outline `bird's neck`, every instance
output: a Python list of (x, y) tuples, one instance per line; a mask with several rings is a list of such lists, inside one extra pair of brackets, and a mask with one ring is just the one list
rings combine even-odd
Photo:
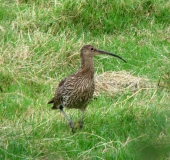
[(94, 69), (93, 58), (91, 57), (81, 57), (81, 68), (82, 72), (87, 72), (91, 74), (91, 76), (94, 76)]

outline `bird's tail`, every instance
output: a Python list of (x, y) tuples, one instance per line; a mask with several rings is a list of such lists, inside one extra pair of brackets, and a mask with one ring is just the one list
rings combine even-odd
[(53, 103), (53, 107), (50, 109), (58, 109), (56, 105), (55, 103), (54, 105), (54, 98), (53, 98), (46, 104), (50, 104)]
[(54, 98), (52, 98), (47, 104), (55, 103), (54, 102)]

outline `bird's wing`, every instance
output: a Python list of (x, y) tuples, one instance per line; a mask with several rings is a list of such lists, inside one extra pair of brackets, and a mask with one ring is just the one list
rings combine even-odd
[(74, 90), (76, 86), (75, 87), (75, 82), (77, 79), (75, 75), (76, 74), (73, 74), (69, 76), (60, 81), (56, 89), (54, 97), (48, 102), (48, 104), (53, 103), (56, 105), (59, 105), (63, 100), (63, 96), (71, 94), (73, 90)]
[(58, 87), (56, 88), (63, 86), (66, 81), (67, 78), (64, 78), (64, 79), (60, 81)]
[(64, 87), (63, 88), (65, 81), (66, 83), (66, 79), (68, 78), (64, 78), (64, 79), (60, 81), (55, 92), (55, 96), (48, 102), (48, 104), (53, 103), (57, 103), (58, 100), (59, 102), (62, 97), (62, 95), (61, 95), (63, 91)]

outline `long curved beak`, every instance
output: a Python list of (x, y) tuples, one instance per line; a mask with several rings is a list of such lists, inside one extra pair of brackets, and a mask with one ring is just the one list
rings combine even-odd
[(101, 54), (105, 54), (113, 56), (118, 58), (122, 60), (126, 63), (128, 62), (121, 57), (115, 54), (101, 50), (97, 50), (97, 52)]

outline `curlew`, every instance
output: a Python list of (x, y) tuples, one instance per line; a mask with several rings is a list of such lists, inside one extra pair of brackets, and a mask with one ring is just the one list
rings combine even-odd
[(117, 55), (112, 53), (99, 50), (94, 47), (90, 45), (84, 45), (81, 49), (80, 53), (81, 63), (81, 67), (78, 71), (71, 75), (63, 79), (59, 84), (57, 88), (54, 96), (48, 103), (48, 104), (53, 103), (53, 105), (52, 109), (59, 109), (64, 116), (67, 120), (71, 128), (73, 133), (74, 133), (74, 126), (72, 121), (71, 120), (64, 111), (63, 108), (73, 108), (81, 110), (82, 114), (82, 117), (80, 123), (80, 128), (82, 128), (83, 127), (84, 113), (87, 106), (93, 95), (95, 87), (94, 80), (94, 71), (93, 56), (97, 55), (104, 54), (110, 55), (118, 58), (126, 62), (124, 59)]

